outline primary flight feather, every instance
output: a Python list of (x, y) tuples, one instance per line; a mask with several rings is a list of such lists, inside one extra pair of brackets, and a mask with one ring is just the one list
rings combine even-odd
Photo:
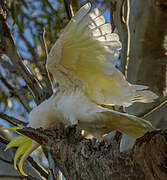
[[(29, 116), (30, 127), (37, 128), (41, 127), (46, 128), (53, 126), (58, 122), (62, 122), (67, 125), (73, 124), (77, 124), (79, 128), (86, 130), (96, 137), (100, 138), (111, 131), (118, 130), (127, 134), (135, 138), (142, 136), (148, 131), (153, 130), (153, 128), (149, 122), (143, 119), (130, 115), (112, 110), (110, 105), (128, 106), (137, 101), (142, 102), (152, 102), (157, 96), (149, 90), (148, 91), (146, 86), (134, 85), (128, 83), (123, 75), (115, 66), (121, 45), (117, 34), (111, 32), (111, 25), (106, 23), (104, 18), (101, 14), (100, 10), (96, 8), (91, 11), (91, 4), (87, 3), (74, 16), (64, 30), (49, 53), (47, 61), (47, 66), (49, 70), (55, 78), (59, 85), (59, 90), (48, 99), (32, 110)], [(6, 149), (13, 147), (19, 147), (16, 153), (15, 160), (15, 168), (17, 168), (16, 163), (17, 159), (22, 155), (19, 165), (19, 169), (23, 175), (27, 175), (23, 171), (22, 166), (24, 161), (29, 155), (35, 149), (40, 145), (29, 138), (22, 135), (17, 139), (15, 139), (8, 144)], [(11, 130), (17, 131), (17, 127)]]

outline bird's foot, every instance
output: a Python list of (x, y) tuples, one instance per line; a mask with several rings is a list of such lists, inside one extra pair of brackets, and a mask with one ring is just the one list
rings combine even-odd
[(104, 140), (99, 140), (95, 138), (93, 138), (92, 141), (93, 148), (97, 150), (100, 150), (100, 148), (103, 144), (104, 146), (105, 141), (104, 143)]
[(76, 130), (77, 124), (72, 124), (74, 125), (70, 125), (66, 127), (67, 136), (68, 135), (69, 135), (76, 132)]

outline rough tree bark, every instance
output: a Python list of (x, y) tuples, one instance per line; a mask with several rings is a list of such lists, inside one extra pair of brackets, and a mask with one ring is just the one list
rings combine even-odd
[(92, 140), (83, 138), (84, 137), (76, 133), (75, 128), (67, 131), (62, 124), (58, 124), (57, 127), (47, 130), (27, 128), (19, 131), (40, 143), (43, 147), (47, 148), (56, 164), (63, 174), (67, 180), (89, 180), (87, 179), (96, 180), (135, 180), (166, 180), (167, 174), (166, 157), (167, 159), (167, 131), (156, 131), (149, 133), (137, 140), (135, 145), (131, 152), (127, 154), (121, 154), (119, 149), (119, 145), (120, 139), (119, 135), (115, 137), (111, 144), (104, 143), (104, 141), (97, 147)]

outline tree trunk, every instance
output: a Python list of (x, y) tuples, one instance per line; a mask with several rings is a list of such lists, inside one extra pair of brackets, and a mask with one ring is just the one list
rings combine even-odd
[[(166, 72), (167, 50), (167, 8), (166, 1), (150, 0), (130, 0), (129, 9), (128, 11), (126, 2), (124, 7), (122, 0), (118, 0), (115, 13), (115, 21), (122, 41), (123, 47), (121, 58), (121, 64), (120, 68), (127, 76), (128, 81), (134, 84), (139, 84), (148, 86), (150, 90), (156, 93), (160, 97), (153, 103), (148, 104), (140, 103), (135, 103), (129, 108), (127, 108), (128, 113), (133, 114), (138, 116), (142, 116), (152, 122), (153, 125), (158, 128), (165, 128), (167, 122), (166, 115), (166, 111), (167, 105), (165, 104), (156, 111), (150, 114), (143, 116), (145, 114), (165, 100), (167, 92), (166, 89)], [(126, 23), (121, 20), (123, 19), (127, 20), (126, 12), (130, 11), (128, 27), (126, 27)], [(124, 18), (120, 16), (120, 11), (124, 8)], [(129, 34), (129, 37), (126, 36)], [(129, 29), (129, 33), (127, 32)]]

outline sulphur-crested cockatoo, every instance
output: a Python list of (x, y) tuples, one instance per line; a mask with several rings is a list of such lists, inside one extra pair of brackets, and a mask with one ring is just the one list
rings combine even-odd
[[(32, 111), (29, 116), (29, 122), (31, 127), (36, 128), (42, 127), (45, 128), (53, 127), (57, 122), (61, 122), (66, 125), (77, 124), (78, 127), (87, 131), (99, 139), (104, 135), (112, 131), (117, 130), (125, 133), (135, 138), (142, 136), (148, 131), (152, 130), (153, 128), (149, 122), (140, 118), (130, 115), (112, 110), (110, 105), (129, 106), (135, 101), (146, 102), (150, 102), (157, 97), (155, 94), (150, 91), (146, 90), (147, 86), (133, 85), (128, 83), (120, 71), (115, 68), (116, 60), (118, 56), (121, 45), (117, 34), (111, 32), (111, 25), (105, 22), (105, 20), (100, 11), (96, 8), (91, 11), (91, 4), (87, 3), (74, 16), (64, 30), (49, 53), (47, 61), (47, 66), (49, 70), (56, 79), (59, 85), (58, 91), (34, 109)], [(23, 175), (27, 175), (22, 170), (23, 161), (29, 156), (31, 152), (40, 145), (24, 135), (22, 135), (12, 140), (8, 145), (6, 149), (16, 146), (18, 147), (14, 160), (14, 165), (16, 169), (16, 160), (22, 155), (19, 165), (19, 169)], [(18, 128), (13, 128), (11, 129), (15, 130)]]

